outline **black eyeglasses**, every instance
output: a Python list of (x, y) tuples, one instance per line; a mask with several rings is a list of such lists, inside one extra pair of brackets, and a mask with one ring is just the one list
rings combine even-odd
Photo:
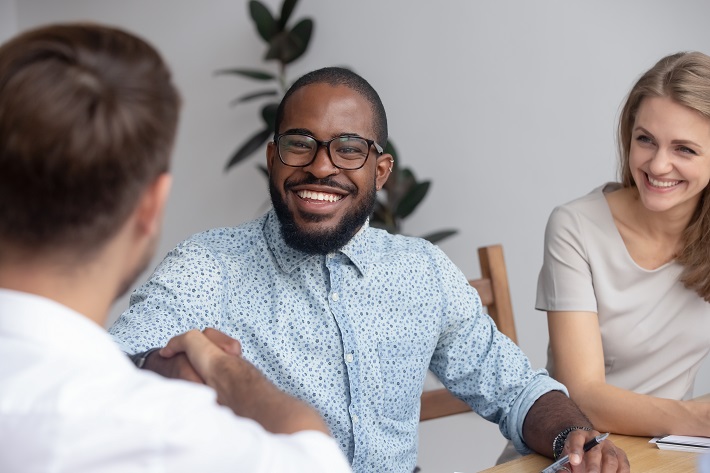
[(336, 137), (326, 141), (320, 141), (310, 135), (294, 133), (286, 133), (275, 136), (275, 141), (279, 157), (283, 164), (293, 167), (306, 167), (314, 161), (320, 146), (325, 147), (331, 161), (335, 167), (345, 170), (355, 170), (363, 167), (369, 155), (370, 147), (374, 146), (379, 154), (383, 153), (383, 148), (374, 141), (356, 136), (345, 135)]

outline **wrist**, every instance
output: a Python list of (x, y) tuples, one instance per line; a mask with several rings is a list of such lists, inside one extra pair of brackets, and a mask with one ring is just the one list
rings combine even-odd
[(583, 426), (572, 426), (567, 428), (562, 431), (554, 438), (552, 446), (553, 453), (553, 457), (556, 461), (561, 455), (567, 438), (570, 433), (576, 430), (592, 431), (593, 429), (589, 427)]
[(148, 358), (152, 353), (160, 349), (159, 347), (155, 347), (142, 352), (140, 352), (132, 355), (128, 355), (129, 357), (136, 367), (140, 369), (145, 368), (145, 365)]

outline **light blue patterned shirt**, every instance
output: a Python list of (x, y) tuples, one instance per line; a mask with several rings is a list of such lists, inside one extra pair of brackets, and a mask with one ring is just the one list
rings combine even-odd
[(280, 388), (319, 409), (356, 472), (412, 472), (416, 462), (419, 401), (427, 368), (431, 369), (447, 387), (482, 416), (499, 424), (501, 432), (525, 452), (521, 429), (527, 411), (538, 397), (551, 390), (567, 391), (542, 370), (533, 371), (526, 356), (509, 339), (498, 332), (466, 278), (437, 247), (421, 239), (395, 235), (365, 225), (342, 250), (326, 255), (308, 255), (287, 246), (282, 238), (277, 217), (272, 210), (262, 217), (238, 227), (209, 230), (191, 237), (168, 254), (148, 282), (133, 293), (130, 307), (109, 330), (126, 352), (133, 353), (166, 344), (171, 337), (194, 328), (214, 327), (241, 341), (244, 355)]

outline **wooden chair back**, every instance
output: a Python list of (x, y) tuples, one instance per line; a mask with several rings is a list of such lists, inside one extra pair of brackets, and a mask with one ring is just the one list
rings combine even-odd
[[(468, 281), (478, 292), (483, 305), (499, 330), (517, 344), (517, 339), (506, 267), (503, 252), (502, 245), (492, 245), (478, 248), (478, 252), (481, 272), (481, 278)], [(470, 407), (465, 403), (452, 395), (444, 388), (422, 392), (420, 421), (438, 418), (470, 411)]]

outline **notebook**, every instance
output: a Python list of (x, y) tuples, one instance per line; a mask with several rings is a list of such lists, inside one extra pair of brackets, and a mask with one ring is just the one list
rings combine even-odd
[(649, 442), (655, 443), (658, 448), (666, 450), (675, 450), (691, 452), (710, 452), (710, 437), (700, 437), (673, 435), (669, 435), (667, 436), (654, 438)]

